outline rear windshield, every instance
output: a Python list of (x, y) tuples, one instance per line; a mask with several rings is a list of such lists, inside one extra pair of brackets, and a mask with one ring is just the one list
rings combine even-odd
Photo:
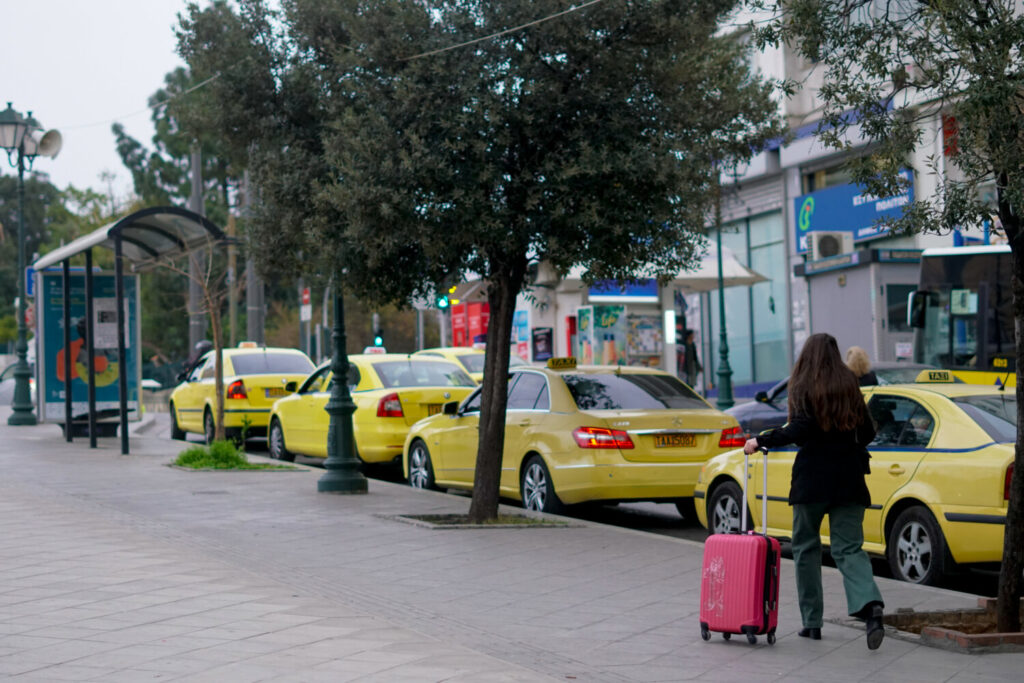
[(382, 361), (374, 362), (373, 366), (385, 388), (387, 387), (476, 386), (476, 382), (464, 371), (453, 363), (410, 359), (408, 360)]
[(469, 372), (478, 373), (484, 372), (485, 354), (465, 354), (458, 357), (460, 362), (467, 368)]
[(309, 359), (302, 355), (294, 354), (269, 352), (265, 353), (240, 354), (231, 356), (231, 362), (236, 375), (285, 374), (308, 374), (312, 372), (315, 366)]
[(1017, 403), (1014, 394), (993, 396), (969, 396), (954, 398), (953, 401), (987, 433), (994, 441), (1002, 443), (1015, 442), (1016, 438)]
[(667, 375), (645, 374), (620, 374), (565, 374), (563, 378), (580, 410), (709, 409), (708, 405), (690, 388), (674, 377)]

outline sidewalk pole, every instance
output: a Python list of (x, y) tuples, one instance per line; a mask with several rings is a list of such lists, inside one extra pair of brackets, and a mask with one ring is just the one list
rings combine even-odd
[(318, 492), (346, 494), (365, 494), (368, 490), (367, 480), (360, 470), (360, 463), (355, 455), (352, 416), (356, 409), (348, 385), (349, 362), (347, 357), (342, 280), (339, 272), (334, 281), (334, 317), (333, 340), (334, 355), (332, 361), (333, 385), (330, 398), (325, 408), (330, 416), (328, 435), (328, 456), (323, 465), (327, 471), (318, 481)]

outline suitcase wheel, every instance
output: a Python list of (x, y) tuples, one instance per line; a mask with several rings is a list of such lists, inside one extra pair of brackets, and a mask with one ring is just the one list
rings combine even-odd
[(701, 627), (701, 636), (704, 641), (709, 641), (711, 637), (709, 629), (705, 627)]
[(767, 641), (769, 645), (774, 645), (776, 641), (776, 637), (774, 632), (771, 632), (767, 634)]
[(731, 633), (726, 632), (722, 634), (723, 638), (723, 639), (727, 641), (731, 639)]
[(750, 633), (747, 634), (747, 639), (749, 644), (756, 644), (757, 642), (757, 638), (754, 634)]

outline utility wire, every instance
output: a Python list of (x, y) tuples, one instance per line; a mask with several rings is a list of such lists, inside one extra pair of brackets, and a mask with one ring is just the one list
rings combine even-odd
[(524, 24), (497, 32), (475, 39), (458, 44), (442, 48), (421, 53), (404, 58), (400, 61), (409, 61), (449, 51), (484, 41), (496, 37), (519, 31), (526, 28), (572, 13), (603, 1), (601, 0), (590, 0), (582, 4)]

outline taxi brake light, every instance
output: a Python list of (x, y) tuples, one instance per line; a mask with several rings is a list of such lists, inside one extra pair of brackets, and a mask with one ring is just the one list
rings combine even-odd
[(722, 431), (719, 444), (719, 448), (731, 448), (744, 447), (746, 440), (746, 436), (740, 426), (735, 426)]
[(584, 448), (609, 449), (615, 448), (624, 449), (634, 449), (634, 444), (626, 431), (594, 427), (580, 427), (573, 431), (573, 436), (579, 447)]
[(1010, 497), (1010, 493), (1011, 483), (1013, 475), (1014, 469), (1014, 465), (1012, 462), (1008, 467), (1006, 472), (1004, 484), (1004, 500), (1009, 501)]
[(404, 413), (397, 393), (391, 393), (382, 397), (378, 404), (377, 413), (377, 417), (404, 417)]
[(226, 391), (226, 399), (247, 399), (247, 392), (242, 380), (236, 380), (229, 385)]

